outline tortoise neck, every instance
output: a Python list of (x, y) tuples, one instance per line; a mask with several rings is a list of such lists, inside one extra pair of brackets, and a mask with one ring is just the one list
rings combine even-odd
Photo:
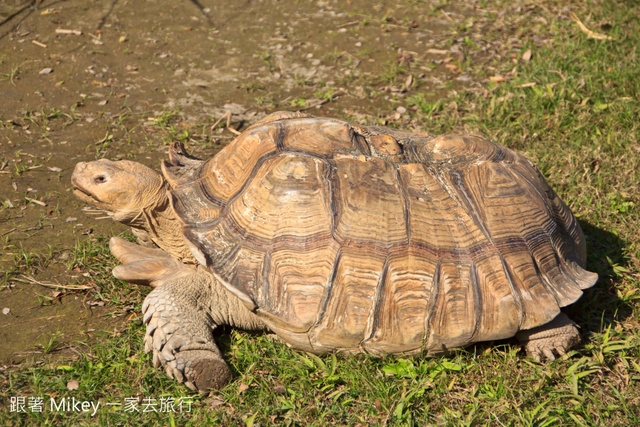
[(152, 241), (159, 247), (167, 252), (180, 261), (191, 263), (196, 263), (195, 259), (185, 244), (182, 234), (182, 226), (171, 205), (167, 194), (169, 187), (167, 183), (163, 182), (162, 186), (154, 191), (156, 192), (146, 199), (152, 201), (146, 206), (142, 207), (139, 214), (132, 220), (130, 224), (133, 228), (137, 228), (147, 232)]

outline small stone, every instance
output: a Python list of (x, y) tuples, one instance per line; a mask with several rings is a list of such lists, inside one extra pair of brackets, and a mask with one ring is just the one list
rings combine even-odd
[(11, 311), (10, 308), (6, 307), (2, 310), (3, 315), (8, 315), (10, 312)]
[(407, 113), (405, 112), (407, 111), (405, 107), (401, 106), (400, 106), (396, 108), (396, 111), (401, 114)]
[(53, 69), (48, 67), (43, 69), (39, 72), (40, 75), (44, 75), (49, 74), (53, 72)]

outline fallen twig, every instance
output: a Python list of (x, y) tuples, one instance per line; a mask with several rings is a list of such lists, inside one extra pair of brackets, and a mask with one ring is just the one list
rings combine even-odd
[(224, 120), (226, 115), (225, 116), (221, 116), (210, 128), (211, 132), (212, 131)]
[(226, 129), (230, 131), (236, 135), (240, 135), (242, 133), (237, 130), (231, 127), (231, 111), (227, 111), (225, 115), (226, 119)]
[(12, 229), (1, 234), (0, 237), (2, 237), (11, 233), (17, 230), (18, 229), (14, 227), (13, 229), (12, 227)]
[(577, 24), (581, 31), (582, 31), (590, 38), (601, 40), (613, 40), (613, 37), (609, 36), (605, 34), (595, 32), (586, 27), (573, 11), (571, 13), (571, 17)]
[(343, 28), (349, 26), (355, 25), (360, 23), (360, 21), (351, 21), (337, 26), (337, 28)]
[(108, 130), (106, 134), (103, 138), (96, 142), (95, 143), (96, 146), (102, 144), (107, 141), (108, 141), (110, 136)]
[(210, 128), (211, 132), (212, 131), (224, 120), (226, 120), (226, 129), (235, 134), (235, 135), (239, 135), (242, 133), (231, 127), (231, 115), (232, 117), (231, 111), (226, 111), (224, 115), (219, 118)]
[(444, 16), (450, 23), (454, 23), (453, 19), (443, 10), (441, 8), (441, 11)]
[(80, 30), (64, 29), (56, 29), (55, 32), (56, 34), (69, 35), (75, 35), (79, 36), (83, 34), (82, 33)]
[(35, 203), (41, 206), (46, 206), (46, 203), (38, 200), (37, 199), (33, 199), (28, 197), (24, 197), (27, 201)]
[(298, 108), (297, 111), (302, 111), (317, 107), (324, 104), (329, 102), (332, 99), (327, 98), (325, 99), (312, 105), (306, 106), (307, 107)]
[(92, 286), (84, 285), (64, 285), (49, 283), (41, 282), (32, 277), (25, 275), (21, 275), (26, 280), (16, 279), (12, 279), (24, 283), (37, 284), (42, 286), (56, 289), (77, 290), (81, 290), (92, 289)]

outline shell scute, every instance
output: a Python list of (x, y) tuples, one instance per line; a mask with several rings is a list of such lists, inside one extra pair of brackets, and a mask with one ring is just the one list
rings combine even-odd
[(336, 268), (329, 294), (317, 323), (310, 332), (315, 350), (319, 352), (356, 349), (367, 336), (367, 331), (372, 329), (372, 316), (376, 307), (377, 297), (376, 293), (379, 288), (385, 264), (385, 255), (371, 251), (367, 248), (343, 247), (340, 253), (340, 257), (336, 259)]
[(326, 120), (324, 121), (311, 121), (307, 119), (292, 119), (283, 126), (280, 134), (282, 139), (282, 149), (287, 151), (296, 152), (301, 152), (324, 158), (331, 157), (334, 152), (348, 152), (352, 150), (354, 144), (352, 130), (342, 122)]
[(290, 248), (275, 250), (264, 259), (263, 270), (264, 278), (261, 287), (256, 290), (256, 303), (262, 312), (270, 313), (269, 319), (288, 325), (292, 325), (295, 332), (307, 332), (316, 322), (330, 287), (329, 279), (340, 247), (336, 244), (311, 246), (304, 250)]
[(325, 186), (327, 172), (325, 163), (317, 158), (284, 154), (270, 158), (259, 167), (246, 189), (229, 204), (226, 212), (228, 220), (233, 222), (238, 232), (244, 240), (263, 247), (275, 246), (279, 240), (288, 239), (293, 241), (321, 239), (331, 234), (331, 213)]
[(479, 304), (477, 288), (469, 285), (473, 279), (470, 261), (463, 261), (446, 260), (441, 262), (437, 277), (438, 285), (438, 295), (429, 324), (430, 333), (425, 344), (426, 349), (436, 352), (444, 351), (448, 349), (461, 347), (472, 341), (478, 319), (476, 313)]
[(367, 352), (372, 354), (399, 353), (415, 353), (423, 350), (423, 340), (427, 334), (427, 324), (430, 306), (433, 302), (438, 291), (435, 276), (439, 264), (430, 254), (415, 247), (406, 246), (391, 254), (388, 263), (388, 269), (379, 299), (375, 322), (370, 335), (366, 339), (363, 344)]
[(335, 238), (340, 242), (370, 242), (375, 246), (387, 247), (392, 244), (407, 242), (404, 199), (398, 185), (394, 166), (382, 159), (374, 158), (364, 160), (349, 157), (335, 159), (335, 185), (332, 189), (336, 208)]

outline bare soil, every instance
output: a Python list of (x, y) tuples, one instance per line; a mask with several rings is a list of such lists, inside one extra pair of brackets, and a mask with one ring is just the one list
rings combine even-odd
[[(4, 277), (0, 294), (0, 341), (0, 363), (18, 363), (31, 356), (39, 357), (45, 350), (72, 348), (70, 343), (89, 340), (94, 330), (114, 330), (125, 317), (110, 317), (111, 307), (95, 305), (90, 293), (68, 288), (78, 284), (92, 285), (92, 272), (77, 266), (70, 271), (68, 261), (78, 242), (121, 233), (125, 228), (107, 219), (92, 218), (71, 192), (70, 179), (75, 163), (100, 158), (130, 158), (156, 168), (172, 139), (182, 139), (193, 153), (208, 158), (235, 136), (233, 130), (240, 130), (264, 115), (279, 110), (301, 110), (368, 123), (390, 123), (407, 128), (416, 127), (407, 114), (406, 98), (420, 92), (429, 101), (452, 91), (476, 90), (482, 83), (451, 65), (454, 61), (476, 61), (510, 48), (486, 43), (472, 52), (465, 52), (464, 42), (451, 37), (459, 26), (474, 24), (481, 32), (482, 17), (491, 12), (475, 8), (472, 2), (372, 2), (365, 0), (326, 0), (322, 1), (272, 0), (249, 1), (191, 0), (153, 1), (9, 0), (0, 5), (0, 249), (0, 268)], [(58, 288), (45, 287), (32, 281), (62, 285)], [(212, 126), (228, 113), (230, 129), (225, 120)]]

